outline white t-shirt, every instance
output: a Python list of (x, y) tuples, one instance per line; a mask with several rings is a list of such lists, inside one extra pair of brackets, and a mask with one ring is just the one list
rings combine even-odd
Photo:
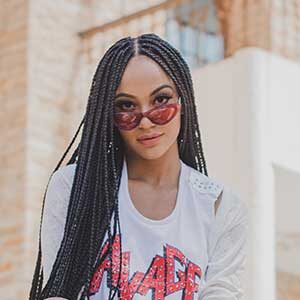
[[(149, 299), (192, 300), (196, 299), (207, 300), (231, 300), (240, 299), (243, 293), (241, 278), (245, 266), (248, 219), (247, 214), (247, 207), (229, 187), (197, 171), (180, 160), (181, 166), (176, 204), (170, 215), (160, 220), (152, 220), (142, 215), (134, 206), (128, 191), (128, 177), (126, 160), (124, 158), (119, 194), (119, 212), (122, 240), (122, 269), (121, 300)], [(55, 172), (50, 180), (46, 197), (42, 227), (42, 261), (44, 273), (45, 284), (48, 279), (63, 236), (68, 203), (76, 165), (72, 164), (61, 168)], [(91, 300), (98, 300), (108, 299), (109, 289), (107, 285), (107, 270), (109, 263), (108, 257), (94, 274), (90, 288)], [(119, 235), (113, 245), (113, 266), (116, 271), (113, 276), (113, 283), (117, 279), (120, 260), (119, 253)], [(221, 202), (215, 216), (214, 203), (222, 192)], [(105, 235), (104, 244), (108, 241)]]

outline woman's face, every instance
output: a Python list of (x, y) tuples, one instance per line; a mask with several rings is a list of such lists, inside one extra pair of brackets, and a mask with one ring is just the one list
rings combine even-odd
[[(156, 62), (144, 55), (140, 55), (132, 58), (127, 65), (119, 86), (116, 92), (114, 103), (116, 111), (132, 111), (145, 112), (163, 103), (178, 103), (178, 97), (176, 88), (173, 82)], [(120, 134), (125, 144), (127, 154), (131, 156), (138, 156), (144, 159), (155, 159), (160, 157), (168, 151), (172, 149), (177, 151), (177, 138), (180, 128), (180, 116), (181, 106), (180, 105), (177, 113), (171, 121), (163, 125), (158, 125), (151, 122), (147, 117), (143, 117), (137, 127), (131, 130), (125, 130), (119, 129)], [(160, 134), (161, 136), (155, 140), (142, 143), (139, 139), (144, 135), (150, 134)]]

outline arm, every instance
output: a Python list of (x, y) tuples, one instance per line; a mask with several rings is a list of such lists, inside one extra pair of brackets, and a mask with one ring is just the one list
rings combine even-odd
[(219, 199), (215, 203), (215, 208), (217, 211), (214, 222), (212, 225), (209, 240), (209, 260), (207, 269), (204, 275), (204, 283), (199, 294), (199, 300), (240, 300), (243, 294), (241, 281), (241, 277), (243, 273), (246, 256), (246, 249), (248, 221), (247, 208), (246, 204), (241, 201), (231, 190), (225, 188)]
[[(62, 240), (63, 238), (68, 206), (72, 183), (72, 166), (65, 166), (55, 172), (50, 179), (45, 199), (43, 219), (42, 221), (41, 236), (42, 261), (44, 277), (44, 282), (43, 286), (46, 284), (50, 276), (52, 268)], [(64, 299), (58, 297), (53, 299)]]

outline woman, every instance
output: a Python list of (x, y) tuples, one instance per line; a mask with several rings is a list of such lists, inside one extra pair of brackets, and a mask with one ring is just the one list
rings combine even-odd
[[(29, 299), (88, 299), (98, 300), (107, 299), (240, 299), (242, 293), (240, 275), (244, 265), (245, 254), (247, 215), (245, 206), (230, 188), (208, 177), (201, 141), (196, 111), (193, 87), (190, 71), (181, 54), (167, 42), (154, 34), (144, 34), (136, 38), (127, 37), (120, 40), (110, 47), (101, 60), (94, 75), (84, 119), (49, 181), (43, 207), (40, 247)], [(67, 165), (60, 168), (62, 162), (77, 136), (83, 123), (82, 137), (78, 146)]]

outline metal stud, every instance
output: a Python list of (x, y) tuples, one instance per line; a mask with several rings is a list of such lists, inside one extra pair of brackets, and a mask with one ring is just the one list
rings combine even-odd
[(213, 180), (214, 179), (206, 178), (202, 177), (201, 174), (197, 174), (194, 172), (193, 171), (190, 175), (189, 181), (194, 188), (203, 193), (218, 193), (222, 187), (220, 187), (222, 186)]

